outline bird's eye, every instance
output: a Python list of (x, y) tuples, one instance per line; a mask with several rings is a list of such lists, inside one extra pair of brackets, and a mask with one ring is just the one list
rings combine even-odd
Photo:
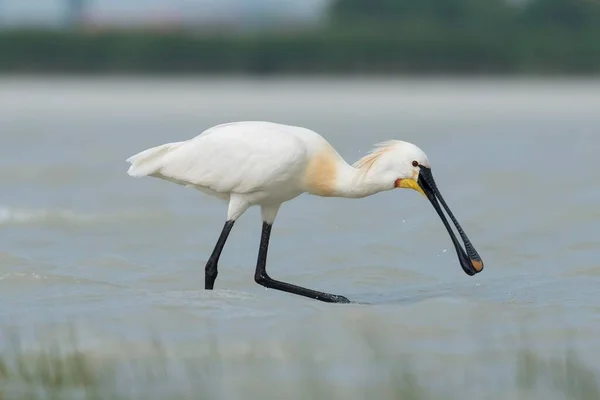
[(418, 161), (414, 160), (416, 161), (412, 161), (412, 166), (415, 167), (419, 166), (419, 165)]

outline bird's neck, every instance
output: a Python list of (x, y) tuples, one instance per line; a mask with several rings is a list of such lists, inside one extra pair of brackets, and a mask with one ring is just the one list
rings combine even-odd
[(335, 189), (332, 195), (336, 197), (355, 198), (362, 198), (383, 191), (394, 189), (394, 178), (384, 176), (366, 168), (358, 168), (350, 165), (341, 159), (338, 164)]

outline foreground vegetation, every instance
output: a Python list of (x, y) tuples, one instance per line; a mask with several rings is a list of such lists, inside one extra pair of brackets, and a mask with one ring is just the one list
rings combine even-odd
[(307, 30), (271, 31), (232, 33), (226, 31), (212, 32), (192, 32), (186, 29), (166, 32), (64, 30), (0, 31), (0, 72), (15, 73), (232, 73), (241, 74), (302, 73), (549, 73), (589, 74), (600, 72), (600, 2), (589, 0), (532, 0), (520, 5), (512, 5), (502, 0), (425, 0), (418, 2), (406, 0), (339, 0), (333, 2), (326, 23)]
[[(580, 360), (575, 352), (567, 351), (563, 357), (548, 358), (534, 351), (524, 350), (515, 354), (512, 383), (502, 387), (486, 387), (476, 380), (468, 379), (462, 385), (445, 387), (436, 382), (435, 376), (422, 376), (408, 358), (393, 357), (376, 337), (364, 336), (364, 340), (373, 352), (373, 361), (362, 365), (356, 378), (341, 378), (324, 364), (311, 359), (309, 349), (280, 349), (291, 354), (299, 351), (305, 356), (295, 357), (293, 364), (257, 351), (249, 356), (229, 360), (215, 348), (213, 354), (202, 357), (174, 357), (157, 342), (151, 350), (135, 356), (107, 356), (100, 352), (82, 351), (73, 346), (67, 349), (60, 346), (26, 351), (15, 341), (0, 354), (0, 399), (223, 399), (227, 398), (294, 399), (372, 399), (435, 400), (469, 398), (475, 389), (477, 397), (496, 400), (523, 399), (543, 399), (596, 400), (600, 398), (600, 377)], [(444, 374), (470, 376), (474, 371), (466, 371), (456, 368)]]

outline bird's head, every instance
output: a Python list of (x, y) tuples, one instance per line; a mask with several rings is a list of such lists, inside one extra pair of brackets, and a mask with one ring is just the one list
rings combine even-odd
[[(433, 177), (429, 161), (425, 153), (414, 144), (402, 141), (389, 141), (379, 145), (377, 149), (372, 153), (371, 167), (391, 182), (393, 182), (394, 188), (401, 188), (412, 189), (420, 193), (430, 201), (446, 228), (456, 249), (460, 264), (465, 273), (471, 276), (481, 272), (484, 266), (483, 261), (441, 195)], [(440, 203), (446, 211), (450, 219), (455, 226), (464, 244), (464, 250), (460, 244), (442, 210)]]

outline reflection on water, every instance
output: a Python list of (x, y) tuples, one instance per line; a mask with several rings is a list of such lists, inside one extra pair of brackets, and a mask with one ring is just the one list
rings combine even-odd
[[(0, 318), (3, 328), (0, 352), (0, 394), (50, 390), (60, 398), (80, 397), (85, 390), (102, 398), (198, 398), (198, 392), (209, 398), (307, 398), (385, 398), (598, 399), (600, 308), (595, 302), (600, 276), (598, 153), (600, 149), (600, 82), (568, 82), (520, 81), (254, 81), (6, 80), (0, 81)], [(222, 227), (227, 205), (199, 193), (153, 179), (135, 180), (127, 176), (125, 158), (152, 145), (190, 138), (206, 128), (222, 122), (252, 118), (308, 126), (324, 135), (350, 163), (360, 157), (376, 143), (393, 137), (414, 142), (428, 153), (439, 188), (485, 261), (486, 271), (470, 279), (461, 270), (447, 234), (430, 204), (417, 194), (398, 190), (359, 200), (301, 197), (283, 206), (274, 227), (268, 267), (272, 277), (308, 287), (344, 295), (360, 304), (329, 305), (262, 288), (252, 281), (260, 231), (259, 210), (250, 210), (235, 226), (222, 256), (215, 292), (203, 291), (204, 265)]]

